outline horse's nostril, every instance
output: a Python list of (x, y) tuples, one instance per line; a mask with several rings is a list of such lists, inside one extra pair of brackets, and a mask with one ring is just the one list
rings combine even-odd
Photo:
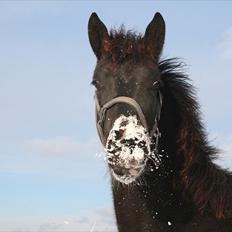
[(117, 131), (115, 131), (115, 138), (116, 140), (120, 140), (122, 138), (125, 131), (126, 130), (120, 129)]

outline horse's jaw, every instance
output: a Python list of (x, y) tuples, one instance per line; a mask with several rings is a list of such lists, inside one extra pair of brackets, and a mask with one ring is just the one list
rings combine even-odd
[(112, 175), (115, 180), (120, 182), (126, 185), (128, 185), (132, 183), (137, 181), (143, 172), (145, 168), (145, 164), (143, 167), (133, 167), (124, 170), (124, 174), (120, 174), (120, 175), (115, 172), (115, 168), (110, 168), (111, 172)]

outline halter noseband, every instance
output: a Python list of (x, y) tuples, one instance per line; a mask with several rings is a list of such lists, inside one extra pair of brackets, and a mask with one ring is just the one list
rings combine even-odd
[[(125, 103), (133, 107), (136, 111), (137, 112), (142, 124), (149, 132), (148, 127), (148, 126), (145, 115), (144, 114), (138, 102), (132, 98), (126, 96), (122, 96), (116, 97), (107, 102), (102, 106), (100, 106), (96, 93), (95, 93), (96, 113), (96, 121), (97, 119), (97, 115), (99, 119), (96, 124), (98, 133), (101, 141), (103, 145), (105, 144), (106, 140), (105, 135), (104, 137), (103, 126), (104, 122), (106, 113), (109, 108), (118, 103)], [(159, 103), (156, 116), (155, 118), (155, 122), (149, 134), (151, 138), (155, 135), (156, 137), (156, 142), (155, 147), (157, 150), (158, 146), (158, 138), (160, 137), (160, 133), (158, 127), (158, 122), (160, 118), (161, 109), (162, 105), (162, 95), (160, 91), (158, 93), (159, 99)]]

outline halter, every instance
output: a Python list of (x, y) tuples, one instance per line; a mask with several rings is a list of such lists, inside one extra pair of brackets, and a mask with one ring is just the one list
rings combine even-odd
[[(96, 124), (97, 130), (101, 141), (103, 145), (105, 144), (106, 140), (106, 138), (104, 134), (103, 128), (105, 117), (107, 110), (111, 108), (114, 105), (118, 103), (125, 103), (133, 107), (136, 111), (140, 119), (142, 124), (147, 130), (148, 132), (148, 126), (145, 115), (144, 114), (138, 102), (132, 98), (125, 96), (119, 96), (114, 98), (107, 102), (102, 106), (100, 106), (96, 93), (95, 92), (95, 97), (94, 95), (96, 106), (96, 120), (98, 115), (98, 120)], [(154, 136), (156, 137), (155, 149), (159, 148), (158, 147), (158, 140), (161, 135), (158, 128), (158, 122), (160, 118), (161, 109), (162, 105), (162, 95), (160, 91), (158, 93), (159, 103), (157, 113), (156, 115), (154, 124), (149, 134), (151, 138)]]

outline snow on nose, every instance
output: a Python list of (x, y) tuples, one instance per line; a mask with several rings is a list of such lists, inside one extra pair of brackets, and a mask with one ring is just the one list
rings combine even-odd
[[(139, 124), (136, 116), (127, 116), (122, 115), (116, 119), (111, 130), (107, 139), (106, 145), (107, 157), (111, 165), (120, 165), (126, 168), (130, 168), (132, 166), (140, 166), (145, 163), (146, 157), (148, 157), (151, 152), (150, 147), (151, 142), (148, 134), (146, 130), (143, 126)], [(113, 159), (113, 164), (112, 162)]]

